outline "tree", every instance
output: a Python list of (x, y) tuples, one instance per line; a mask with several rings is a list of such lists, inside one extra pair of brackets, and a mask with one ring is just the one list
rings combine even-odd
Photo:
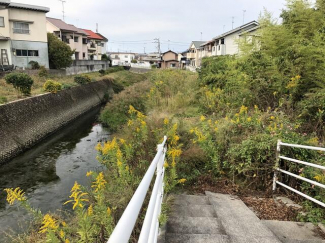
[(72, 58), (71, 57), (74, 53), (74, 52), (68, 45), (57, 38), (54, 34), (48, 33), (48, 44), (49, 60), (50, 68), (55, 69), (60, 69), (65, 68), (70, 66), (72, 62)]

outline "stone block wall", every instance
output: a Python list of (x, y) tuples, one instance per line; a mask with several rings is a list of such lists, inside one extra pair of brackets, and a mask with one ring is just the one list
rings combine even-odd
[(111, 81), (107, 79), (61, 91), (55, 94), (50, 93), (12, 102), (4, 105), (0, 105), (0, 165), (6, 162), (20, 153), (29, 148), (47, 136), (89, 110), (103, 102), (105, 94), (112, 91)]

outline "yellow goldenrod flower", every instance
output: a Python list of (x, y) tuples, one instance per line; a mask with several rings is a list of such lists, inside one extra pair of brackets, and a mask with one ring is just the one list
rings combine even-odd
[(245, 113), (247, 113), (248, 107), (247, 107), (243, 105), (242, 105), (240, 109), (240, 113), (239, 111), (240, 114)]
[(111, 210), (109, 206), (107, 209), (107, 213), (109, 217), (111, 214)]
[(94, 181), (92, 186), (90, 187), (95, 188), (95, 192), (97, 192), (102, 189), (104, 188), (107, 183), (104, 178), (104, 176), (103, 172), (100, 172), (96, 178), (96, 181)]
[(130, 104), (128, 113), (131, 114), (132, 114), (136, 112), (135, 108), (131, 105)]
[(169, 122), (168, 118), (165, 118), (164, 120), (164, 124), (167, 125), (169, 124)]
[(78, 206), (82, 208), (84, 206), (82, 202), (87, 201), (89, 201), (88, 200), (84, 198), (87, 194), (88, 193), (83, 193), (80, 188), (80, 186), (76, 181), (72, 189), (71, 190), (71, 196), (70, 194), (69, 198), (73, 198), (72, 200), (68, 200), (68, 201), (64, 203), (64, 205), (71, 202), (72, 203), (74, 203), (73, 208), (73, 210)]
[(133, 125), (133, 121), (132, 120), (128, 120), (127, 126), (132, 126)]
[(63, 230), (60, 230), (60, 234), (59, 232), (60, 238), (64, 238), (65, 234)]
[(205, 121), (206, 117), (205, 119), (205, 116), (202, 115), (200, 118), (200, 121)]
[(250, 117), (248, 117), (247, 120), (247, 122), (251, 122), (252, 118)]
[(270, 119), (273, 120), (276, 118), (273, 116), (271, 116)]
[(120, 139), (120, 143), (123, 144), (125, 144), (126, 141), (124, 139)]
[(91, 204), (88, 208), (87, 212), (88, 216), (91, 216), (93, 213), (93, 207)]
[(93, 171), (90, 171), (86, 173), (87, 178), (88, 177), (92, 175), (93, 173)]
[(101, 143), (98, 143), (95, 148), (97, 151), (101, 151), (102, 147)]
[(141, 124), (143, 127), (146, 126), (146, 122), (145, 121), (141, 121)]
[(66, 238), (65, 243), (70, 243), (69, 239), (67, 239)]
[(7, 192), (7, 202), (11, 205), (13, 205), (16, 200), (19, 201), (26, 201), (25, 193), (18, 187), (14, 189), (12, 188), (7, 188), (3, 190)]
[(187, 180), (183, 178), (183, 179), (178, 180), (179, 183), (184, 184)]
[(61, 223), (63, 227), (66, 227), (67, 225), (65, 221), (61, 221), (63, 222)]
[(57, 222), (51, 215), (47, 214), (46, 214), (43, 219), (42, 224), (42, 225), (39, 232), (41, 233), (45, 233), (49, 231), (50, 230), (54, 230), (58, 229), (58, 225)]
[(169, 166), (169, 165), (165, 160), (164, 167), (164, 168), (168, 168)]

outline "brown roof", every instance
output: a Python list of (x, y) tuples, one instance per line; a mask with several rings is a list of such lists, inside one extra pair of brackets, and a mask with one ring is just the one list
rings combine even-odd
[(73, 25), (72, 25), (66, 23), (60, 19), (53, 18), (47, 17), (47, 20), (55, 26), (59, 28), (61, 30), (68, 31), (80, 34), (87, 35), (85, 32), (78, 28)]

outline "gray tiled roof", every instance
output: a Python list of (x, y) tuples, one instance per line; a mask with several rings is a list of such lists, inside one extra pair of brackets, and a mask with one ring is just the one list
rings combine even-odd
[(86, 32), (78, 28), (73, 25), (68, 24), (63, 21), (60, 19), (53, 18), (47, 17), (46, 19), (55, 26), (61, 30), (68, 31), (84, 35), (89, 35)]
[(207, 42), (205, 41), (192, 41), (192, 42), (191, 46), (193, 43), (196, 49), (200, 48), (201, 45)]
[(11, 2), (10, 0), (2, 0), (1, 2), (0, 0), (0, 5), (4, 5), (9, 7), (10, 8), (14, 8), (25, 9), (29, 10), (45, 12), (46, 13), (50, 11), (51, 10), (47, 7), (33, 5), (18, 3)]
[(224, 37), (239, 31), (247, 31), (252, 28), (254, 28), (260, 25), (259, 24), (257, 21), (252, 21), (248, 23), (238, 27), (230, 31), (224, 33), (218, 36), (213, 38), (213, 40), (216, 40)]

